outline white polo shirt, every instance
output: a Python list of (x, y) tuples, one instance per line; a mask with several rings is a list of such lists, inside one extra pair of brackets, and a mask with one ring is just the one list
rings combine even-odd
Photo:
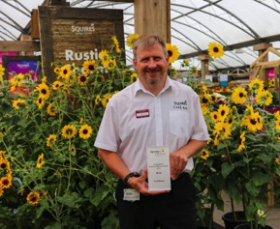
[[(146, 90), (139, 80), (124, 89), (112, 97), (107, 105), (94, 146), (105, 150), (117, 152), (131, 172), (137, 172), (141, 173), (146, 168), (147, 164), (146, 154), (147, 146), (168, 146), (171, 153), (186, 145), (190, 139), (206, 141), (209, 137), (208, 132), (202, 112), (198, 95), (188, 86), (167, 77), (166, 85), (157, 97)], [(193, 161), (191, 157), (185, 170), (189, 170), (193, 169)]]

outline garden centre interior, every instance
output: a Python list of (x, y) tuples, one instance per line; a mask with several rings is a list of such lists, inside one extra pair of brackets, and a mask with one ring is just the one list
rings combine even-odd
[[(108, 41), (114, 36), (118, 40), (116, 44), (120, 46), (123, 59), (128, 70), (133, 71), (133, 52), (131, 46), (131, 41), (141, 34), (158, 34), (170, 45), (171, 56), (175, 58), (170, 64), (170, 76), (176, 80), (199, 87), (204, 84), (220, 96), (228, 96), (230, 90), (236, 87), (242, 87), (246, 89), (252, 89), (250, 82), (256, 78), (263, 82), (263, 88), (271, 91), (271, 103), (265, 101), (262, 107), (268, 106), (279, 114), (280, 100), (279, 86), (280, 72), (280, 0), (124, 0), (106, 1), (84, 0), (0, 0), (0, 50), (1, 106), (7, 108), (6, 94), (2, 92), (5, 85), (4, 81), (12, 79), (15, 74), (10, 75), (9, 64), (15, 61), (35, 61), (37, 68), (31, 69), (34, 82), (44, 75), (49, 78), (52, 84), (55, 80), (55, 73), (50, 66), (55, 67), (56, 62), (67, 65), (74, 63), (79, 64), (90, 56), (98, 59), (98, 52), (103, 48), (109, 49)], [(266, 185), (270, 187), (263, 196), (265, 223), (275, 229), (280, 229), (280, 157), (279, 153), (280, 137), (280, 117), (276, 126), (276, 131), (272, 131), (278, 138), (278, 143), (273, 140), (268, 143), (276, 156), (273, 160), (279, 167), (272, 166), (275, 170), (271, 179)], [(3, 129), (12, 131), (12, 127), (7, 128), (7, 124), (13, 123), (9, 109), (0, 114), (0, 147), (6, 147), (0, 149), (0, 162), (5, 164), (15, 155), (4, 152), (14, 149), (21, 151), (25, 145), (15, 139), (9, 142), (20, 146), (13, 148), (8, 147)], [(223, 210), (217, 208), (218, 204), (213, 201), (205, 200), (204, 204), (214, 206), (213, 214), (214, 228), (219, 229), (225, 227), (222, 217), (225, 212), (230, 211), (232, 201), (224, 191), (220, 193), (223, 199)], [(28, 206), (23, 205), (25, 210), (37, 219), (41, 219), (44, 211), (52, 204), (42, 201), (40, 210), (27, 210)], [(35, 173), (25, 170), (25, 174), (37, 188), (45, 188), (44, 183), (37, 184), (35, 180), (46, 175), (37, 174), (35, 179)], [(70, 203), (75, 191), (60, 198), (68, 198), (69, 202), (59, 199), (57, 201), (75, 209)], [(98, 193), (100, 200), (108, 200), (105, 204), (112, 208), (108, 191), (105, 195)], [(5, 202), (5, 189), (0, 184), (0, 205)], [(11, 214), (5, 215), (0, 209), (0, 228), (6, 228), (2, 221)], [(114, 214), (104, 213), (108, 222), (115, 220)], [(59, 217), (59, 211), (54, 210), (56, 223), (64, 221)], [(13, 215), (17, 215), (19, 207), (11, 207)], [(101, 203), (91, 198), (90, 202), (96, 207)], [(22, 187), (25, 179), (19, 179), (17, 187)], [(237, 210), (242, 208), (242, 201), (235, 203)], [(44, 223), (40, 222), (33, 228), (43, 228)], [(56, 176), (61, 176), (59, 168), (55, 167)], [(255, 91), (247, 97), (251, 99), (256, 95)], [(29, 166), (29, 162), (22, 167), (21, 172)], [(83, 183), (78, 184), (77, 188), (87, 186)], [(262, 157), (263, 162), (268, 164), (268, 159)], [(106, 37), (101, 41), (95, 41), (102, 36)], [(0, 167), (0, 172), (1, 179), (4, 170)], [(50, 145), (51, 135), (46, 142)], [(48, 193), (54, 187), (48, 186)], [(36, 141), (36, 137), (26, 137)], [(258, 147), (262, 142), (254, 142)], [(20, 121), (18, 125), (19, 131), (22, 124)], [(257, 140), (250, 134), (251, 140)], [(40, 152), (35, 151), (36, 158)], [(86, 192), (94, 191), (85, 188)], [(56, 122), (53, 118), (53, 127)], [(43, 64), (38, 68), (38, 63)], [(26, 126), (26, 131), (31, 126)], [(26, 92), (29, 96), (30, 91)]]

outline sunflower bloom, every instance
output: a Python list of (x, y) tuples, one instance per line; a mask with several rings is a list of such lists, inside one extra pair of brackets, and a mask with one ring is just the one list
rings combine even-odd
[(276, 158), (275, 161), (279, 166), (280, 164), (280, 158)]
[(3, 189), (6, 189), (11, 187), (12, 183), (11, 178), (7, 177), (2, 177), (0, 181), (0, 187), (1, 185)]
[(83, 63), (83, 68), (87, 74), (92, 74), (97, 68), (97, 64), (95, 60), (88, 60)]
[(0, 170), (10, 170), (10, 165), (9, 161), (3, 158), (0, 158)]
[(44, 153), (40, 154), (37, 160), (36, 168), (37, 166), (37, 168), (41, 168), (43, 166), (44, 162), (44, 154), (42, 154)]
[(250, 132), (257, 132), (257, 131), (262, 129), (263, 127), (262, 118), (259, 114), (258, 112), (254, 113), (253, 113), (247, 116), (245, 120), (245, 124)]
[(86, 124), (82, 126), (81, 127), (79, 131), (79, 137), (83, 139), (87, 139), (91, 137), (92, 133), (92, 128), (88, 125)]
[(45, 103), (44, 99), (40, 96), (39, 96), (36, 102), (37, 105), (39, 109), (42, 109), (43, 108)]
[(5, 69), (2, 65), (1, 63), (0, 65), (0, 79), (2, 79), (2, 78), (5, 73)]
[(47, 114), (51, 116), (55, 116), (57, 114), (56, 110), (56, 106), (52, 103), (50, 103), (47, 108)]
[(217, 111), (213, 111), (210, 115), (211, 118), (213, 122), (218, 122), (220, 117), (219, 113)]
[(257, 78), (254, 78), (249, 84), (248, 86), (251, 91), (255, 92), (262, 91), (264, 88), (264, 82), (261, 80)]
[(276, 131), (280, 131), (280, 118), (279, 116), (276, 120), (275, 125), (275, 127)]
[(134, 42), (139, 38), (139, 35), (137, 34), (130, 34), (127, 39), (126, 43), (132, 50)]
[(57, 139), (57, 135), (52, 134), (48, 136), (50, 137), (47, 138), (46, 144), (48, 147), (52, 147), (54, 143), (55, 143)]
[(138, 78), (138, 74), (136, 73), (132, 73), (130, 76), (130, 83), (131, 83), (135, 82)]
[(50, 96), (50, 90), (48, 86), (44, 83), (39, 84), (36, 88), (35, 91), (38, 91), (40, 95), (40, 98), (41, 96), (44, 100), (48, 100), (48, 99)]
[(62, 132), (62, 136), (65, 138), (71, 139), (71, 138), (75, 137), (75, 136), (77, 132), (76, 127), (73, 125), (67, 125), (63, 127)]
[(25, 107), (27, 103), (26, 100), (20, 99), (15, 99), (17, 100), (13, 100), (12, 107), (17, 110), (18, 110), (22, 107)]
[(60, 72), (59, 76), (63, 78), (63, 79), (67, 81), (69, 77), (72, 73), (71, 67), (67, 65), (65, 65), (60, 68)]
[(240, 136), (239, 143), (239, 145), (237, 151), (240, 152), (244, 149), (246, 148), (244, 144), (245, 140), (246, 140), (245, 136), (245, 132), (242, 132)]
[(227, 105), (223, 104), (219, 105), (219, 107), (218, 112), (220, 116), (220, 120), (223, 121), (226, 119), (229, 113), (229, 107)]
[(80, 75), (78, 78), (78, 83), (83, 86), (85, 86), (87, 84), (89, 77), (86, 75)]
[(210, 42), (208, 45), (208, 52), (211, 57), (216, 58), (221, 58), (224, 54), (223, 46), (220, 44), (216, 42)]
[(21, 73), (18, 74), (14, 76), (13, 77), (10, 81), (11, 84), (13, 88), (16, 88), (21, 87), (24, 82), (24, 75)]
[(272, 95), (269, 91), (265, 90), (263, 91), (258, 91), (256, 97), (256, 103), (261, 106), (269, 106), (271, 104), (273, 100), (273, 96)]
[(236, 104), (244, 104), (247, 100), (247, 90), (246, 92), (245, 88), (241, 87), (236, 87), (238, 88), (233, 89), (232, 96), (232, 101)]
[(116, 53), (120, 53), (121, 51), (119, 46), (119, 42), (116, 37), (117, 36), (112, 36), (112, 38), (114, 45)]
[(27, 199), (26, 197), (28, 203), (34, 205), (38, 204), (40, 199), (40, 195), (39, 192), (31, 192), (27, 195)]
[(210, 155), (209, 151), (205, 149), (203, 149), (201, 153), (201, 159), (206, 160), (207, 160)]
[(54, 81), (52, 85), (52, 89), (54, 90), (58, 90), (59, 88), (63, 87), (64, 84), (60, 81)]
[(173, 45), (169, 44), (171, 43), (166, 43), (166, 49), (168, 53), (169, 59), (169, 64), (171, 64), (177, 60), (180, 55), (179, 51), (177, 46)]
[(3, 196), (4, 192), (4, 190), (2, 186), (0, 184), (0, 197)]

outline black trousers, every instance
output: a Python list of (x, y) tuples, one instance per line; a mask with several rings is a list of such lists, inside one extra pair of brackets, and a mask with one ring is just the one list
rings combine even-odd
[(123, 189), (127, 188), (120, 179), (117, 186), (116, 195), (117, 203), (121, 229), (156, 229), (158, 226), (162, 229), (196, 229), (196, 219), (195, 196), (195, 190), (189, 174), (183, 172), (178, 179), (174, 181), (171, 181), (171, 192), (154, 196), (148, 196), (140, 195), (140, 200), (132, 202), (123, 200)]

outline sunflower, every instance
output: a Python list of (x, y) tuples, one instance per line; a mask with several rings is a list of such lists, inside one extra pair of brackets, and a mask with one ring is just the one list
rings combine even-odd
[(275, 87), (275, 83), (276, 85), (275, 80), (273, 77), (273, 79), (269, 79), (268, 82), (268, 87), (272, 88)]
[(36, 102), (37, 105), (39, 109), (42, 109), (43, 108), (45, 103), (44, 99), (40, 96), (39, 96)]
[(24, 75), (21, 73), (18, 74), (14, 76), (13, 77), (10, 82), (11, 82), (12, 88), (14, 88), (21, 87), (24, 82)]
[(239, 145), (237, 151), (240, 152), (244, 149), (246, 148), (244, 144), (245, 140), (246, 140), (245, 136), (245, 132), (242, 132), (240, 136), (239, 143)]
[(85, 124), (82, 126), (81, 127), (79, 131), (79, 137), (85, 139), (86, 139), (90, 138), (92, 133), (92, 129), (89, 125)]
[(4, 190), (2, 186), (0, 184), (0, 197), (3, 196), (4, 192)]
[(177, 46), (169, 44), (171, 43), (166, 43), (166, 49), (168, 53), (169, 59), (169, 64), (170, 64), (177, 60), (180, 55), (179, 51), (177, 47)]
[(262, 129), (263, 128), (262, 117), (260, 116), (258, 112), (254, 112), (256, 113), (253, 113), (247, 116), (245, 120), (245, 124), (250, 132), (255, 132)]
[(50, 96), (50, 90), (48, 86), (44, 83), (39, 84), (36, 88), (35, 91), (38, 91), (40, 95), (44, 100), (48, 100), (48, 99)]
[(22, 107), (25, 107), (27, 103), (26, 100), (20, 99), (15, 99), (17, 100), (13, 100), (12, 107), (16, 109), (17, 110), (18, 110)]
[(230, 135), (231, 137), (231, 125), (227, 123), (221, 122), (217, 122), (214, 127), (214, 129), (213, 134), (217, 137), (218, 137), (222, 140), (223, 140), (227, 139)]
[(233, 89), (232, 96), (232, 101), (236, 104), (244, 104), (247, 100), (247, 90), (246, 92), (245, 88), (241, 87), (237, 87)]
[(275, 161), (279, 166), (280, 164), (280, 158), (276, 158)]
[(210, 155), (209, 151), (207, 149), (203, 149), (201, 152), (201, 159), (206, 160), (207, 160)]
[(80, 75), (78, 78), (78, 83), (83, 86), (85, 86), (87, 84), (89, 77), (86, 75)]
[(200, 101), (203, 107), (204, 106), (208, 106), (211, 102), (211, 98), (209, 94), (204, 94), (200, 96)]
[(64, 85), (61, 81), (54, 81), (52, 85), (52, 89), (54, 90), (58, 90), (60, 88)]
[(52, 103), (50, 103), (47, 108), (47, 114), (51, 116), (55, 116), (57, 112), (56, 113), (56, 109), (57, 107)]
[(112, 94), (110, 93), (106, 93), (101, 100), (101, 102), (104, 108), (105, 107), (106, 107), (109, 100), (112, 96)]
[(10, 165), (9, 161), (3, 158), (0, 158), (0, 170), (10, 170)]
[(208, 107), (206, 106), (202, 106), (201, 109), (203, 115), (209, 114), (209, 112), (210, 112)]
[(77, 149), (73, 146), (71, 146), (69, 150), (71, 151), (69, 152), (75, 152), (76, 150)]
[(65, 65), (61, 67), (59, 75), (60, 76), (65, 80), (67, 80), (72, 73), (71, 67), (69, 65)]
[(71, 138), (75, 137), (75, 136), (77, 132), (76, 127), (73, 125), (65, 125), (62, 130), (62, 136), (65, 138), (71, 139)]
[(257, 92), (256, 99), (256, 103), (261, 106), (268, 106), (272, 103), (273, 99), (273, 95), (268, 91), (267, 90), (261, 91), (260, 90)]
[(280, 111), (278, 109), (278, 111), (274, 113), (274, 117), (276, 118), (280, 118)]
[(226, 119), (229, 113), (229, 107), (227, 105), (223, 104), (219, 105), (219, 107), (218, 112), (220, 116), (220, 120), (223, 121)]
[(37, 166), (37, 168), (41, 168), (43, 166), (44, 162), (44, 154), (42, 154), (44, 153), (40, 154), (37, 160), (36, 168)]
[(47, 138), (46, 144), (48, 147), (52, 147), (55, 142), (57, 139), (57, 135), (52, 134), (48, 136), (50, 137)]
[(109, 59), (110, 61), (110, 56), (107, 51), (108, 50), (103, 50), (99, 53), (99, 57), (104, 68), (105, 67), (106, 67), (108, 63)]
[(210, 42), (208, 45), (208, 52), (211, 57), (216, 58), (221, 58), (224, 54), (223, 46), (220, 44), (216, 42)]
[(130, 76), (130, 83), (131, 83), (135, 82), (138, 78), (138, 74), (136, 73), (132, 73)]
[(101, 101), (101, 96), (99, 95), (97, 95), (95, 99), (95, 105), (99, 105)]
[(251, 91), (255, 92), (262, 91), (264, 88), (264, 82), (261, 80), (257, 78), (254, 78), (249, 84), (248, 86)]
[(117, 36), (112, 36), (112, 38), (114, 45), (116, 53), (120, 53), (121, 51), (119, 46), (119, 42), (116, 37)]
[(0, 187), (1, 185), (3, 189), (6, 189), (11, 187), (12, 183), (11, 178), (7, 177), (2, 177), (0, 181)]
[(60, 68), (59, 67), (55, 67), (54, 70), (54, 72), (57, 76), (60, 72)]
[(132, 50), (134, 42), (139, 38), (139, 35), (137, 34), (129, 34), (128, 38), (127, 39), (126, 43)]
[(212, 111), (214, 112), (211, 112), (210, 116), (213, 122), (218, 122), (220, 117), (219, 113), (216, 111)]
[(279, 116), (276, 120), (275, 125), (275, 129), (278, 131), (280, 131), (280, 118)]
[(178, 74), (177, 69), (173, 67), (169, 67), (168, 70), (168, 75), (169, 75), (171, 79), (176, 80), (178, 76)]
[(88, 60), (83, 63), (83, 68), (87, 74), (91, 74), (92, 73), (96, 70), (97, 70), (97, 64), (95, 60)]
[(116, 68), (117, 64), (115, 59), (113, 58), (109, 58), (111, 59), (107, 62), (106, 63), (104, 66), (106, 68), (110, 71), (111, 71)]
[(5, 73), (5, 69), (2, 65), (1, 63), (0, 66), (0, 78), (2, 78)]
[(40, 195), (39, 192), (31, 192), (27, 195), (27, 199), (26, 197), (28, 203), (34, 205), (38, 204), (40, 199)]

